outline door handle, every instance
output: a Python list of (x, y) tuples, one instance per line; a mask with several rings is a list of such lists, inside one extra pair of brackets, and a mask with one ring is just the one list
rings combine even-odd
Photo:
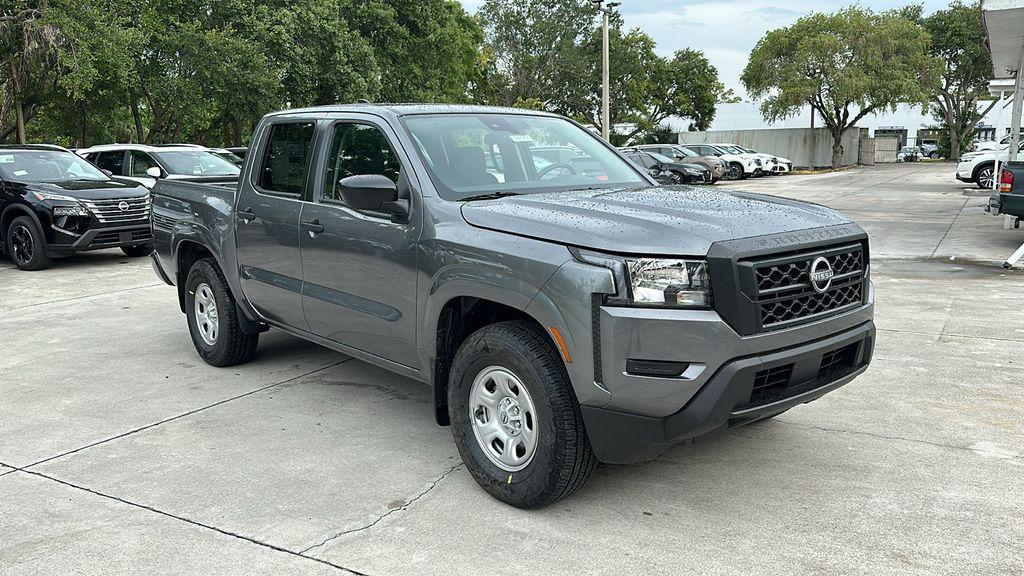
[(247, 223), (253, 221), (256, 217), (252, 209), (248, 207), (236, 213), (239, 219)]
[(319, 221), (318, 219), (314, 219), (311, 221), (305, 221), (301, 222), (302, 227), (309, 232), (311, 237), (324, 232), (325, 228)]

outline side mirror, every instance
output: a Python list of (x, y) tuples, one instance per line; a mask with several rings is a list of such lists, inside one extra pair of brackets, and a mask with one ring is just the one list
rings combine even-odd
[(149, 177), (156, 179), (161, 179), (163, 176), (163, 172), (161, 168), (156, 166), (151, 167), (147, 168), (146, 173)]
[(387, 212), (393, 215), (392, 220), (397, 221), (407, 215), (409, 207), (407, 200), (399, 200), (397, 186), (390, 178), (380, 174), (352, 175), (338, 181), (338, 187), (343, 200), (352, 209), (363, 211)]

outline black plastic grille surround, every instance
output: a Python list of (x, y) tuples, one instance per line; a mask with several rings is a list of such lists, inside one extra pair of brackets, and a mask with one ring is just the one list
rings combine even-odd
[[(769, 331), (829, 316), (863, 303), (865, 270), (864, 247), (858, 243), (804, 252), (781, 258), (767, 258), (752, 262), (757, 292), (756, 297), (760, 318), (760, 331)], [(810, 274), (812, 263), (819, 258), (827, 259), (833, 273), (833, 278), (827, 289), (821, 292), (811, 283)]]

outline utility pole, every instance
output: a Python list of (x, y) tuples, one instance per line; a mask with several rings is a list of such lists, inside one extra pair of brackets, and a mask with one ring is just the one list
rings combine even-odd
[[(1017, 160), (1018, 147), (1021, 137), (1021, 133), (1020, 129), (1022, 117), (1022, 107), (1024, 107), (1024, 46), (1022, 44), (1016, 74), (1014, 88), (1011, 118), (1011, 134), (1008, 153), (1008, 161), (1012, 162)], [(999, 180), (999, 173), (994, 173), (994, 180)]]
[(612, 13), (613, 9), (621, 4), (621, 2), (610, 2), (604, 6), (604, 0), (591, 0), (602, 14), (602, 33), (603, 37), (602, 60), (602, 128), (602, 136), (606, 141), (610, 141), (610, 86), (609, 69), (610, 65), (609, 42), (609, 20)]

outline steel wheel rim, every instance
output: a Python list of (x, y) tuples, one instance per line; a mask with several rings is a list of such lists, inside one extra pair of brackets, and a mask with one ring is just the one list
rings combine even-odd
[(216, 343), (219, 330), (219, 321), (216, 300), (212, 291), (209, 285), (205, 283), (201, 283), (195, 288), (194, 301), (194, 308), (196, 324), (202, 339), (207, 345), (214, 346)]
[(31, 261), (34, 255), (34, 248), (31, 233), (26, 226), (20, 224), (12, 230), (11, 240), (12, 238), (12, 253), (16, 262), (20, 264), (26, 264)]
[(673, 173), (671, 178), (671, 182), (674, 184), (681, 184), (683, 179), (681, 175), (677, 173)]
[(993, 183), (994, 168), (983, 168), (979, 173), (978, 181), (980, 185), (984, 188), (991, 188)]
[(505, 471), (516, 472), (528, 466), (536, 452), (539, 433), (539, 424), (534, 403), (527, 389), (516, 375), (504, 367), (490, 366), (480, 371), (474, 380), (470, 390), (469, 415), (474, 434), (479, 447), (490, 462)]

